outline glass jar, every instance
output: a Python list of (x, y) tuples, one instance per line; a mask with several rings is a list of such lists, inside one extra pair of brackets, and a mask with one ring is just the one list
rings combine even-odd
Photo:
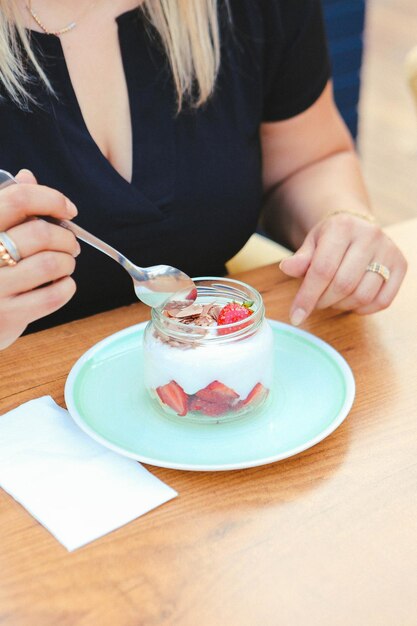
[(204, 305), (212, 303), (221, 307), (231, 302), (245, 303), (250, 300), (252, 314), (243, 320), (224, 325), (200, 326), (192, 323), (186, 324), (165, 315), (163, 309), (158, 308), (152, 309), (152, 318), (145, 329), (144, 340), (144, 378), (145, 386), (156, 408), (165, 415), (178, 419), (203, 423), (215, 423), (233, 420), (262, 410), (269, 399), (273, 383), (274, 343), (272, 330), (265, 318), (265, 310), (260, 293), (252, 287), (240, 281), (224, 278), (205, 277), (194, 279), (197, 289), (197, 302)]

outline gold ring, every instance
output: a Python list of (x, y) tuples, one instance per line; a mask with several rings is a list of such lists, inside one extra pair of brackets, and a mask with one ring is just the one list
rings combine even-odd
[(12, 266), (16, 265), (17, 263), (10, 255), (8, 251), (2, 243), (0, 243), (0, 257), (1, 265), (5, 265)]
[(370, 271), (376, 273), (382, 277), (385, 282), (389, 280), (390, 276), (390, 270), (385, 266), (379, 263), (375, 262), (371, 263), (367, 266), (366, 271)]
[(5, 232), (0, 232), (0, 257), (1, 265), (15, 266), (21, 259), (21, 255), (15, 243), (11, 237)]

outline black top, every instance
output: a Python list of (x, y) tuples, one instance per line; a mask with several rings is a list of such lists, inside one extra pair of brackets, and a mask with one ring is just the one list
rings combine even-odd
[[(225, 262), (239, 250), (255, 230), (262, 202), (261, 163), (259, 135), (260, 122), (290, 118), (311, 106), (321, 93), (329, 77), (329, 66), (319, 0), (230, 0), (230, 14), (224, 1), (220, 0), (222, 47), (221, 67), (214, 95), (205, 106), (197, 110), (186, 109), (177, 116), (175, 93), (167, 62), (157, 37), (138, 9), (126, 12), (117, 19), (121, 52), (127, 82), (132, 122), (133, 146), (133, 178), (131, 184), (125, 181), (104, 157), (87, 130), (71, 84), (59, 37), (32, 31), (32, 42), (42, 55), (42, 63), (60, 99), (49, 96), (39, 82), (32, 87), (40, 106), (26, 113), (4, 99), (0, 104), (0, 168), (16, 173), (22, 167), (31, 169), (41, 183), (60, 190), (77, 204), (79, 214), (75, 221), (118, 249), (134, 262), (143, 266), (164, 263), (178, 267), (192, 276), (223, 275)], [(74, 277), (78, 286), (76, 295), (62, 310), (30, 326), (32, 330), (50, 326), (135, 301), (132, 280), (119, 265), (83, 243)]]

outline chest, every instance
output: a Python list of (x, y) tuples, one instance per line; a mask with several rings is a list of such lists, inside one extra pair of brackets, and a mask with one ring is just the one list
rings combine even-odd
[[(38, 33), (32, 38), (58, 97), (50, 96), (39, 87), (33, 95), (43, 106), (28, 113), (9, 107), (10, 122), (0, 124), (0, 142), (7, 152), (9, 161), (17, 161), (9, 167), (34, 167), (41, 182), (65, 190), (71, 198), (85, 184), (90, 192), (94, 181), (104, 190), (103, 205), (123, 217), (137, 219), (137, 201), (146, 198), (170, 215), (177, 212), (212, 216), (218, 212), (222, 219), (230, 220), (235, 208), (239, 215), (244, 202), (257, 207), (260, 168), (259, 129), (262, 90), (259, 72), (248, 71), (250, 58), (241, 59), (240, 48), (230, 47), (224, 55), (215, 94), (205, 106), (197, 110), (185, 106), (181, 114), (176, 113), (175, 89), (166, 57), (145, 22), (136, 20), (136, 12), (119, 18), (110, 27), (101, 24), (99, 37), (90, 29), (90, 40), (77, 25), (72, 38), (57, 38)], [(98, 201), (90, 198), (86, 205), (98, 205)], [(115, 188), (116, 198), (109, 192)]]
[(120, 47), (117, 22), (111, 21), (96, 30), (91, 29), (87, 38), (82, 31), (73, 33), (71, 38), (62, 37), (61, 43), (67, 69), (80, 111), (87, 130), (103, 155), (123, 178), (130, 182), (132, 175), (132, 142), (131, 117), (128, 92)]

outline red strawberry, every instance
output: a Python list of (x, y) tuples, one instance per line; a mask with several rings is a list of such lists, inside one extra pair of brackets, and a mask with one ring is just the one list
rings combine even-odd
[(200, 398), (196, 395), (189, 398), (188, 409), (194, 412), (201, 412), (201, 413), (212, 417), (216, 417), (224, 414), (228, 412), (230, 408), (228, 404), (224, 404), (209, 402)]
[(195, 301), (197, 297), (197, 290), (195, 287), (186, 295), (185, 299), (188, 300)]
[(187, 413), (187, 395), (179, 384), (178, 385), (174, 380), (169, 383), (156, 389), (158, 395), (162, 402), (171, 408), (180, 416), (185, 416)]
[(217, 321), (218, 325), (223, 325), (233, 323), (239, 321), (248, 317), (253, 314), (253, 310), (249, 308), (253, 303), (246, 303), (242, 304), (235, 302), (230, 302), (222, 308), (218, 316)]
[[(254, 303), (250, 302), (246, 302), (242, 304), (235, 302), (230, 302), (221, 309), (217, 319), (217, 325), (223, 325), (230, 324), (250, 317), (253, 314), (253, 310), (249, 307)], [(220, 334), (227, 334), (239, 330), (244, 327), (244, 324), (233, 329), (224, 329), (220, 331)]]
[(269, 390), (264, 387), (261, 383), (257, 383), (250, 392), (244, 401), (243, 400), (242, 406), (254, 405), (259, 404), (265, 400), (269, 393)]
[(196, 395), (203, 400), (214, 403), (231, 406), (240, 396), (232, 389), (228, 387), (219, 381), (215, 380), (204, 388), (198, 391)]

